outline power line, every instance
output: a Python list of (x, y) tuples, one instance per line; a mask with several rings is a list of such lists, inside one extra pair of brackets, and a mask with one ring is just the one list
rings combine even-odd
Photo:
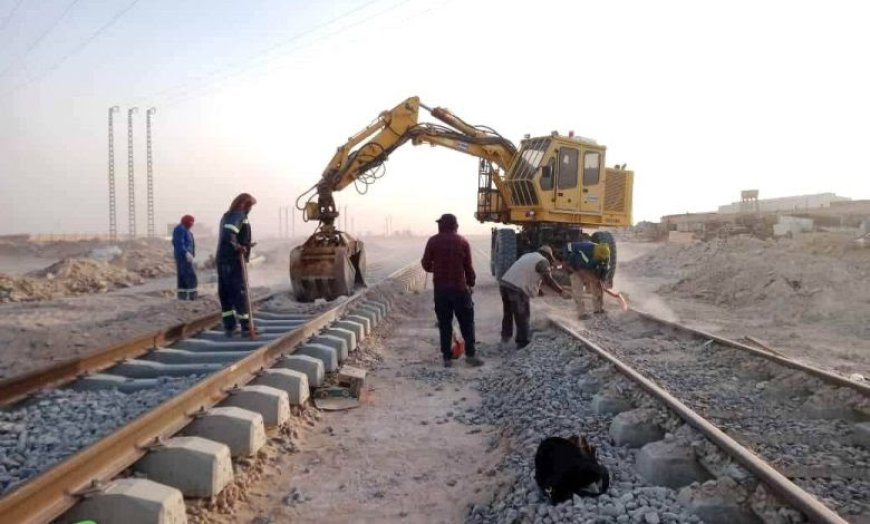
[[(220, 77), (210, 84), (206, 84), (197, 89), (193, 89), (174, 98), (170, 97), (167, 102), (163, 104), (167, 107), (173, 106), (183, 102), (197, 98), (206, 94), (209, 87), (218, 85), (226, 80), (241, 76), (252, 70), (266, 66), (277, 59), (286, 57), (286, 54), (273, 57), (235, 72)], [(325, 34), (311, 41), (301, 45), (293, 47), (288, 51), (296, 51), (303, 49), (319, 42), (326, 38), (331, 37), (370, 21), (412, 1), (413, 0), (402, 0), (359, 21), (344, 26), (330, 33)]]
[(217, 76), (224, 72), (244, 66), (248, 62), (261, 56), (269, 54), (297, 40), (322, 28), (330, 25), (359, 11), (373, 4), (383, 1), (384, 0), (369, 0), (355, 8), (305, 30), (242, 59), (237, 60), (223, 67), (218, 67), (199, 77), (191, 81), (184, 82), (165, 88), (146, 96), (136, 97), (135, 101), (151, 100), (162, 95), (190, 86), (197, 83), (201, 83), (211, 77)]
[(69, 13), (80, 0), (72, 0), (72, 1), (58, 18), (35, 40), (30, 44), (23, 54), (12, 60), (8, 66), (0, 73), (0, 77), (4, 76), (15, 66), (28, 56), (32, 50), (38, 46), (57, 26)]
[(0, 31), (3, 31), (9, 23), (16, 13), (18, 9), (22, 4), (24, 0), (18, 0), (18, 1), (4, 20), (0, 26)]
[(115, 23), (137, 4), (140, 0), (132, 0), (132, 2), (116, 14), (106, 23), (99, 28), (70, 52), (52, 65), (43, 74), (35, 76), (24, 82), (2, 92), (0, 96), (4, 96), (19, 89), (30, 85), (43, 79), (62, 66), (70, 58), (81, 51)]

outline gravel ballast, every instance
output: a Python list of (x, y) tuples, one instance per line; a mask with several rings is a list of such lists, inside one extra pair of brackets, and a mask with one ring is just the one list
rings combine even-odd
[(167, 399), (177, 395), (199, 380), (196, 376), (171, 379), (161, 379), (161, 387), (127, 394), (115, 390), (77, 391), (70, 389), (56, 389), (37, 395), (22, 406), (8, 411), (0, 412), (0, 494), (5, 493), (132, 420)]
[(589, 338), (679, 398), (688, 406), (746, 445), (797, 484), (843, 516), (870, 516), (870, 479), (865, 475), (870, 467), (870, 450), (853, 443), (854, 422), (870, 415), (870, 401), (851, 389), (835, 387), (801, 371), (785, 367), (743, 351), (675, 331), (631, 313), (617, 314), (587, 322)]
[[(686, 426), (675, 416), (601, 361), (578, 348), (577, 342), (563, 334), (540, 334), (527, 349), (510, 352), (494, 373), (480, 379), (478, 385), (482, 398), (482, 404), (457, 415), (457, 419), (471, 425), (485, 424), (500, 427), (508, 443), (508, 453), (501, 467), (515, 477), (488, 505), (471, 507), (466, 521), (473, 523), (551, 522), (693, 523), (702, 521), (677, 500), (679, 490), (650, 485), (639, 476), (635, 465), (636, 450), (611, 445), (609, 427), (614, 415), (595, 415), (592, 406), (593, 392), (577, 386), (590, 376), (600, 379), (604, 391), (621, 395), (635, 406), (650, 409), (667, 433), (665, 439), (683, 439), (709, 464), (708, 468), (730, 479), (733, 485), (751, 494), (758, 484), (747, 472), (722, 455), (717, 448)], [(611, 485), (608, 493), (597, 498), (575, 498), (557, 506), (550, 505), (534, 480), (534, 456), (540, 441), (549, 436), (568, 436), (573, 434), (584, 434), (598, 449), (599, 460), (610, 470)]]

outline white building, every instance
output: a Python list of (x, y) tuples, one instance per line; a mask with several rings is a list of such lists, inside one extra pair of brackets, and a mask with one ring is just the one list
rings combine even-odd
[(758, 211), (759, 212), (777, 212), (802, 211), (830, 207), (832, 202), (850, 201), (850, 198), (837, 196), (833, 193), (822, 193), (820, 194), (787, 197), (757, 200), (757, 209), (750, 209), (746, 202), (735, 202), (728, 205), (719, 206), (718, 212), (722, 214)]

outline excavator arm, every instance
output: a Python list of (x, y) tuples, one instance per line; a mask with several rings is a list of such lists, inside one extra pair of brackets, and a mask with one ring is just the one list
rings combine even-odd
[[(508, 169), (517, 151), (513, 144), (491, 129), (470, 125), (443, 107), (431, 109), (420, 103), (419, 97), (410, 97), (390, 110), (382, 112), (374, 122), (351, 137), (339, 147), (327, 165), (318, 183), (300, 197), (296, 204), (303, 212), (304, 220), (319, 220), (319, 227), (315, 233), (291, 252), (290, 267), (291, 282), (297, 298), (304, 301), (350, 294), (354, 285), (364, 285), (365, 253), (363, 244), (335, 227), (335, 220), (340, 215), (332, 194), (360, 181), (367, 183), (373, 178), (372, 173), (380, 167), (397, 148), (410, 141), (414, 145), (426, 144), (445, 147), (483, 159), (504, 171)], [(505, 202), (508, 190), (497, 170), (494, 170), (493, 181)], [(420, 107), (445, 124), (419, 123)], [(303, 206), (298, 204), (305, 198)]]
[[(302, 197), (316, 190), (317, 202), (309, 201), (301, 209), (306, 212), (305, 219), (317, 219), (325, 226), (330, 226), (339, 215), (331, 193), (341, 190), (363, 178), (386, 161), (392, 152), (409, 141), (416, 145), (425, 143), (445, 147), (490, 161), (503, 170), (507, 169), (516, 152), (514, 145), (493, 131), (471, 126), (443, 108), (430, 109), (421, 104), (418, 97), (410, 97), (392, 109), (381, 113), (377, 120), (350, 138), (346, 143), (339, 147), (324, 171), (318, 184)], [(421, 107), (450, 127), (429, 123), (419, 123), (418, 116)], [(497, 178), (497, 188), (502, 180)]]

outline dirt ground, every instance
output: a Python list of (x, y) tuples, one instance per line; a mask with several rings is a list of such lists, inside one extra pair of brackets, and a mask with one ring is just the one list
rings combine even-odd
[(792, 240), (768, 241), (739, 237), (727, 240), (687, 245), (621, 242), (619, 246), (619, 265), (615, 287), (629, 294), (631, 303), (638, 308), (671, 320), (678, 320), (695, 327), (736, 339), (752, 336), (796, 359), (847, 376), (857, 373), (870, 378), (870, 249), (852, 249), (849, 245), (850, 236), (817, 233), (801, 235)]
[[(365, 342), (363, 352), (379, 355), (368, 374), (369, 395), (359, 408), (343, 412), (322, 412), (319, 422), (299, 426), (294, 454), (280, 454), (273, 445), (259, 480), (245, 487), (245, 500), (237, 503), (231, 515), (211, 512), (199, 516), (204, 522), (255, 522), (259, 524), (286, 522), (462, 522), (471, 505), (486, 503), (505, 479), (497, 467), (504, 453), (502, 440), (495, 429), (467, 426), (452, 420), (453, 415), (481, 401), (471, 386), (478, 375), (491, 372), (499, 359), (498, 338), (501, 307), (494, 279), (482, 273), (475, 296), (477, 333), (480, 353), (487, 363), (483, 368), (469, 368), (461, 359), (451, 370), (441, 367), (430, 289), (396, 304), (389, 327), (378, 339)], [(488, 260), (478, 256), (479, 272), (487, 270)]]
[[(123, 255), (113, 263), (93, 259), (98, 267), (134, 280), (123, 280), (123, 285), (101, 285), (105, 271), (89, 272), (85, 281), (99, 284), (85, 286), (79, 293), (51, 287), (51, 292), (22, 301), (0, 303), (0, 379), (98, 351), (113, 344), (196, 318), (219, 308), (216, 296), (216, 276), (213, 269), (199, 268), (200, 300), (193, 302), (175, 301), (175, 273), (169, 240), (158, 239), (119, 244)], [(56, 242), (41, 244), (0, 242), (0, 273), (12, 267), (17, 267), (16, 280), (25, 274), (27, 279), (48, 283), (47, 269), (62, 262), (87, 260), (96, 249), (98, 256), (104, 254), (109, 245), (99, 242)], [(255, 296), (273, 292), (288, 291), (287, 258), (291, 247), (300, 241), (280, 240), (264, 240), (255, 250), (256, 259), (250, 270), (252, 291)], [(369, 274), (372, 281), (379, 280), (400, 267), (417, 259), (422, 251), (422, 238), (405, 239), (375, 239), (369, 242)], [(204, 262), (213, 248), (214, 241), (198, 240), (198, 263)], [(168, 259), (171, 263), (169, 273), (164, 267)], [(4, 283), (0, 274), (0, 289)], [(72, 280), (82, 280), (80, 274)]]

